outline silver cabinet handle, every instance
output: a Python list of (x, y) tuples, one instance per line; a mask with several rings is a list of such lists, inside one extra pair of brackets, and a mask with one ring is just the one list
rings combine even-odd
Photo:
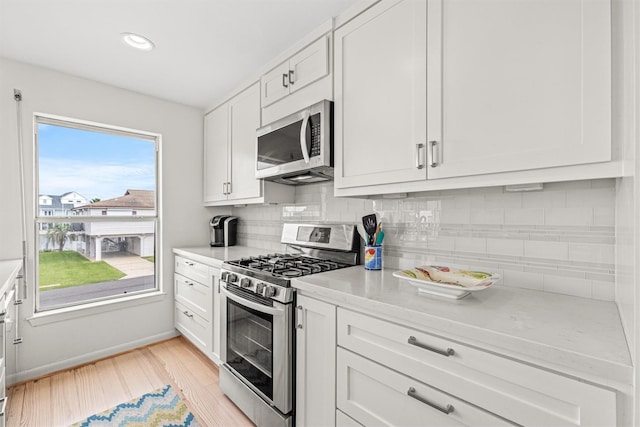
[(414, 336), (410, 336), (407, 342), (412, 345), (431, 351), (448, 357), (454, 355), (455, 351), (451, 348), (447, 348), (446, 350), (442, 350), (419, 342)]
[(302, 317), (304, 313), (303, 308), (301, 305), (297, 305), (299, 306), (296, 306), (296, 328), (299, 329), (303, 329), (302, 318)]
[(421, 143), (417, 143), (419, 144), (416, 144), (416, 169), (420, 169), (424, 168), (424, 164), (422, 161), (421, 151), (425, 144)]
[(429, 141), (429, 143), (431, 151), (431, 160), (430, 165), (431, 167), (435, 167), (438, 166), (438, 162), (436, 161), (435, 154), (435, 146), (437, 145), (437, 141), (433, 140), (435, 141)]
[(185, 261), (184, 263), (188, 266), (194, 266), (194, 263), (189, 261)]
[(418, 395), (414, 387), (410, 387), (407, 392), (407, 395), (423, 403), (448, 415), (454, 411), (454, 407), (452, 405), (448, 404), (444, 407), (432, 402), (431, 402), (424, 398)]
[(8, 397), (3, 397), (5, 398), (0, 399), (1, 404), (0, 411), (0, 417), (3, 417), (4, 419), (6, 412), (6, 408), (8, 401)]
[(184, 283), (189, 286), (194, 286), (194, 283), (190, 281), (186, 280), (185, 279)]
[(193, 314), (191, 314), (187, 311), (184, 311), (183, 314), (188, 317), (191, 318), (193, 318)]
[(222, 183), (223, 187), (223, 195), (227, 195), (227, 188), (226, 190), (227, 183), (225, 182)]
[(231, 194), (232, 192), (232, 184), (231, 182), (227, 182), (227, 194)]
[(286, 89), (288, 86), (288, 78), (289, 74), (288, 73), (284, 73), (283, 75), (282, 73), (282, 84)]
[(288, 75), (288, 80), (290, 85), (293, 85), (295, 82), (293, 78), (294, 74), (294, 70), (289, 70)]

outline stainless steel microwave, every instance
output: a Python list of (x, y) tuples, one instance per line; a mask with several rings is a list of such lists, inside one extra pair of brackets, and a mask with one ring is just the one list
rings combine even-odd
[(257, 130), (257, 150), (256, 177), (287, 184), (300, 184), (333, 180), (333, 102), (324, 100), (303, 110), (272, 123)]

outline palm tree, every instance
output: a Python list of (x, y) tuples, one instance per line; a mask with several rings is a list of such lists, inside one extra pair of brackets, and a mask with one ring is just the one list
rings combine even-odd
[(58, 223), (48, 228), (47, 235), (48, 240), (59, 246), (59, 251), (63, 251), (64, 245), (68, 238), (69, 239), (70, 224), (66, 223)]

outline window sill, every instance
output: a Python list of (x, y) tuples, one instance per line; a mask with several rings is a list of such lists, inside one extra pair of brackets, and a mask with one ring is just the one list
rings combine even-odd
[(167, 292), (157, 291), (155, 292), (127, 297), (102, 301), (75, 306), (57, 309), (36, 313), (32, 316), (27, 318), (31, 326), (39, 326), (102, 313), (147, 304), (159, 302), (167, 296)]

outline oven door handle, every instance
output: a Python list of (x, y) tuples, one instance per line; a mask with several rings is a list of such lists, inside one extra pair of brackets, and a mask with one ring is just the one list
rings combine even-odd
[(275, 316), (281, 316), (285, 314), (285, 310), (266, 306), (250, 301), (231, 293), (223, 286), (221, 286), (221, 291), (224, 295), (226, 297), (234, 301), (247, 307), (263, 313)]

